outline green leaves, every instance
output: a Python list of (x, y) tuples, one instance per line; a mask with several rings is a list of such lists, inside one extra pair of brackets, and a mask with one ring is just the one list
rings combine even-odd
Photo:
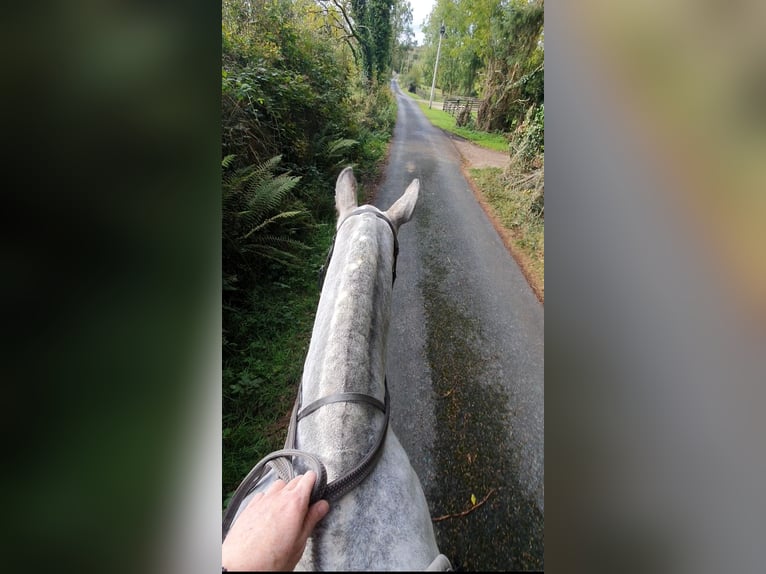
[(294, 235), (299, 231), (308, 227), (310, 223), (310, 215), (305, 209), (297, 208), (300, 204), (291, 198), (291, 193), (300, 181), (299, 177), (283, 174), (274, 174), (282, 156), (275, 156), (264, 162), (236, 169), (232, 168), (236, 156), (230, 154), (223, 158), (222, 198), (223, 258), (224, 276), (239, 276), (241, 271), (255, 273), (266, 260), (289, 265), (297, 260), (296, 253), (307, 247)]
[(331, 141), (327, 144), (325, 154), (331, 158), (341, 157), (345, 151), (353, 147), (357, 146), (359, 142), (357, 140), (345, 138), (342, 138)]
[(530, 2), (513, 2), (503, 6), (492, 23), (492, 41), (482, 95), (486, 103), (478, 111), (477, 122), (481, 129), (489, 131), (509, 128), (515, 120), (520, 123), (530, 106), (540, 105), (544, 100), (543, 49), (539, 43), (544, 25), (544, 4), (542, 0)]
[(249, 395), (256, 391), (260, 386), (264, 384), (264, 380), (256, 376), (254, 377), (246, 372), (240, 374), (239, 380), (235, 383), (229, 385), (229, 391), (234, 396), (240, 395), (245, 396)]
[(394, 0), (351, 0), (350, 4), (354, 22), (353, 34), (360, 45), (363, 63), (364, 76), (371, 82), (370, 87), (385, 80), (385, 73), (391, 62), (392, 33), (393, 35)]

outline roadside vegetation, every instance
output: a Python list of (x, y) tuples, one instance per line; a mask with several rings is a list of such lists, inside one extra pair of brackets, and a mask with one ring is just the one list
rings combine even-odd
[(388, 87), (392, 56), (398, 48), (397, 37), (407, 37), (409, 6), (400, 0), (369, 0), (365, 3), (283, 0), (254, 4), (246, 0), (224, 0), (222, 7), (222, 243), (223, 373), (222, 377), (223, 479), (223, 504), (253, 465), (268, 452), (281, 448), (288, 417), (300, 377), (319, 296), (317, 275), (334, 233), (334, 182), (343, 166), (353, 165), (360, 184), (360, 200), (366, 199), (382, 167), (396, 118), (396, 103)]
[(490, 206), (493, 215), (509, 233), (513, 251), (528, 281), (540, 300), (544, 300), (544, 220), (538, 200), (541, 195), (530, 181), (526, 184), (515, 182), (500, 168), (470, 169), (471, 177)]
[(428, 104), (418, 100), (418, 105), (432, 124), (446, 131), (453, 133), (487, 149), (506, 152), (509, 145), (507, 137), (501, 133), (490, 133), (479, 131), (466, 127), (461, 127), (456, 125), (456, 118), (450, 114), (439, 109), (432, 108), (428, 109)]
[(511, 247), (530, 284), (540, 300), (544, 302), (544, 106), (540, 106), (533, 117), (527, 117), (510, 139), (511, 161), (505, 170), (494, 168), (471, 169), (470, 174), (498, 221), (510, 233)]
[[(425, 115), (435, 126), (465, 138), (482, 147), (509, 153), (510, 164), (505, 171), (496, 168), (472, 169), (470, 174), (498, 220), (512, 238), (512, 250), (541, 301), (544, 297), (544, 0), (437, 0), (425, 27), (426, 45), (412, 49), (403, 61), (399, 82), (403, 91), (416, 98)], [(439, 103), (449, 98), (473, 98), (481, 101), (478, 110), (463, 109), (454, 115), (435, 109), (427, 109), (442, 22), (445, 27), (433, 101)]]
[(437, 0), (424, 28), (425, 46), (411, 48), (393, 68), (399, 73), (401, 88), (428, 101), (435, 66), (441, 25), (444, 25), (436, 84), (435, 97), (440, 101), (453, 97), (473, 97), (483, 102), (471, 120), (474, 130), (492, 133), (511, 133), (523, 122), (531, 107), (535, 111), (544, 101), (544, 0)]

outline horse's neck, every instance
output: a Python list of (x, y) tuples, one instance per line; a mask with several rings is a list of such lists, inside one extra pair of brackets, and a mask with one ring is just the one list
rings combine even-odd
[[(389, 318), (392, 287), (393, 237), (386, 223), (372, 214), (356, 215), (345, 222), (339, 231), (325, 278), (303, 374), (301, 403), (305, 406), (320, 398), (340, 392), (359, 392), (384, 400), (386, 340)], [(326, 462), (330, 480), (347, 471), (370, 449), (383, 423), (383, 414), (370, 405), (346, 402), (325, 405), (301, 421), (298, 426), (297, 447), (320, 455)]]

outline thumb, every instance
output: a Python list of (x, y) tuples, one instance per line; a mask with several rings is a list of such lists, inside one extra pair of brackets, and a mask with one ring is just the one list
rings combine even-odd
[(310, 507), (304, 522), (304, 528), (307, 535), (310, 535), (318, 522), (328, 514), (329, 510), (329, 503), (325, 500), (320, 500)]

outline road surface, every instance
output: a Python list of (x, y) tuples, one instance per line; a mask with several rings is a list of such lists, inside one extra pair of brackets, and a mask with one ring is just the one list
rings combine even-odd
[(480, 506), (469, 513), (434, 522), (439, 547), (458, 568), (468, 570), (543, 570), (544, 456), (544, 430), (543, 309), (481, 208), (461, 172), (458, 152), (442, 131), (432, 126), (417, 106), (392, 82), (398, 105), (398, 116), (385, 177), (374, 203), (383, 210), (389, 207), (415, 177), (420, 179), (420, 197), (412, 220), (399, 233), (400, 248), (389, 335), (387, 371), (392, 400), (392, 424), (421, 480), (434, 518), (470, 510), (472, 494)]

